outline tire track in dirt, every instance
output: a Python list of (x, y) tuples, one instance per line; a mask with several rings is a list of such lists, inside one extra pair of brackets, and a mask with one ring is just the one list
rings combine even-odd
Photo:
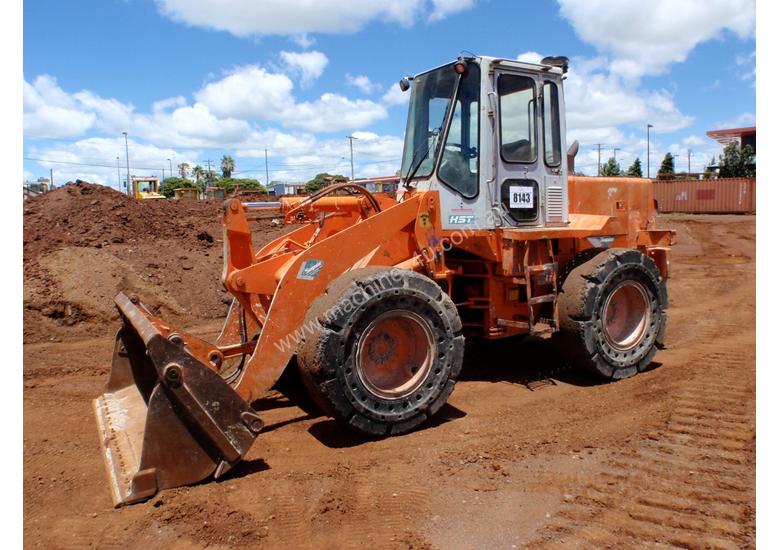
[[(608, 468), (599, 474), (597, 482), (587, 484), (570, 504), (563, 507), (556, 519), (539, 531), (531, 546), (612, 546), (630, 541), (630, 546), (654, 545), (660, 543), (686, 548), (738, 548), (754, 546), (755, 527), (754, 490), (750, 489), (755, 457), (754, 352), (749, 346), (747, 352), (737, 344), (751, 338), (753, 333), (738, 325), (721, 325), (718, 330), (707, 328), (699, 334), (699, 343), (691, 351), (702, 354), (687, 365), (666, 364), (667, 368), (693, 367), (697, 369), (694, 377), (675, 393), (675, 407), (663, 430), (649, 436), (637, 446), (626, 449), (608, 461)], [(718, 337), (723, 334), (729, 334), (729, 340)]]
[[(691, 384), (681, 395), (682, 401), (668, 423), (669, 429), (656, 440), (647, 440), (634, 449), (627, 449), (609, 461), (609, 470), (600, 474), (598, 482), (588, 484), (574, 502), (564, 508), (556, 522), (542, 530), (535, 541), (566, 545), (599, 546), (627, 542), (650, 545), (658, 542), (688, 548), (738, 548), (754, 545), (754, 511), (751, 492), (746, 489), (745, 471), (753, 459), (754, 438), (745, 436), (755, 431), (750, 390), (739, 375), (745, 360), (737, 350), (719, 359), (732, 367), (733, 376), (721, 380), (725, 383), (717, 387), (704, 383)], [(714, 433), (707, 423), (726, 417), (737, 430)], [(696, 401), (696, 407), (691, 407), (688, 401)], [(704, 356), (703, 360), (712, 360), (714, 356)]]

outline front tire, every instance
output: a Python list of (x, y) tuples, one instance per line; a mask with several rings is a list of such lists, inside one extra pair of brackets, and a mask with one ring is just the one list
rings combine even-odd
[(298, 365), (306, 386), (315, 402), (329, 415), (362, 433), (376, 436), (407, 433), (417, 427), (439, 410), (452, 392), (462, 365), (464, 341), (460, 319), (452, 300), (429, 278), (411, 271), (385, 268), (364, 268), (349, 272), (336, 279), (311, 307), (304, 323), (306, 336), (298, 352)]
[(626, 378), (646, 369), (658, 349), (663, 347), (668, 299), (665, 282), (652, 259), (639, 251), (628, 249), (607, 249), (572, 270), (563, 283), (558, 301), (560, 326), (558, 351), (576, 367), (608, 380)]

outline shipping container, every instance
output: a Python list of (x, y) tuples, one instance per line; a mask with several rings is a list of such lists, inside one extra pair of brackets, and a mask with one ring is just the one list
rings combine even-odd
[(654, 197), (657, 202), (659, 212), (704, 213), (754, 213), (756, 209), (756, 199), (755, 178), (726, 178), (706, 180), (654, 180)]

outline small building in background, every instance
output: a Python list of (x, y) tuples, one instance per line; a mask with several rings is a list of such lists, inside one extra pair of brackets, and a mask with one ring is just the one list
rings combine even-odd
[(277, 197), (293, 195), (304, 195), (306, 183), (292, 183), (272, 182), (272, 186), (271, 188), (273, 195)]
[(25, 201), (32, 197), (48, 192), (52, 189), (49, 178), (41, 177), (36, 180), (26, 180), (23, 184), (23, 197)]
[(382, 176), (384, 177), (367, 178), (355, 179), (352, 183), (360, 185), (364, 187), (369, 191), (375, 193), (389, 193), (393, 194), (397, 189), (400, 182), (400, 176)]

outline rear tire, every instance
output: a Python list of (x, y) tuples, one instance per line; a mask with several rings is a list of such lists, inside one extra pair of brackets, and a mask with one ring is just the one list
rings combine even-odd
[(560, 332), (557, 339), (560, 354), (578, 368), (608, 380), (626, 378), (646, 369), (658, 349), (663, 347), (668, 299), (665, 282), (652, 259), (639, 251), (630, 249), (607, 249), (571, 270), (562, 285), (559, 301)]
[(350, 271), (335, 280), (309, 310), (304, 325), (306, 336), (298, 352), (298, 364), (303, 380), (313, 399), (325, 413), (362, 433), (375, 436), (407, 433), (440, 410), (452, 392), (462, 365), (464, 346), (461, 323), (453, 302), (432, 279), (411, 271), (373, 267)]

